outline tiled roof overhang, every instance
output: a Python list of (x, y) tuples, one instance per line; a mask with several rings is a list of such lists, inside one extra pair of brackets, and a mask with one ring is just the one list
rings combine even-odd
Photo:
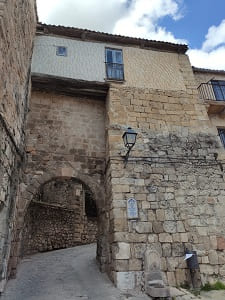
[(225, 70), (218, 70), (208, 69), (202, 68), (192, 67), (193, 71), (193, 72), (208, 73), (221, 74), (225, 75)]
[(37, 34), (43, 34), (56, 35), (85, 40), (97, 41), (101, 42), (117, 44), (125, 45), (130, 46), (139, 46), (140, 48), (156, 50), (174, 52), (184, 54), (188, 50), (188, 46), (183, 44), (177, 44), (152, 40), (137, 38), (123, 36), (100, 32), (90, 30), (86, 29), (82, 29), (62, 26), (50, 25), (39, 23), (37, 26)]

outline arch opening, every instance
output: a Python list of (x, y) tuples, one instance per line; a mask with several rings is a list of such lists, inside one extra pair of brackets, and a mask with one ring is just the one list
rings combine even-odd
[(66, 178), (59, 177), (50, 180), (42, 184), (34, 197), (30, 203), (25, 216), (22, 237), (23, 235), (21, 252), (22, 256), (35, 253), (71, 247), (78, 245), (86, 244), (96, 242), (98, 229), (98, 213), (96, 204), (96, 200), (92, 191), (84, 182), (76, 178)]

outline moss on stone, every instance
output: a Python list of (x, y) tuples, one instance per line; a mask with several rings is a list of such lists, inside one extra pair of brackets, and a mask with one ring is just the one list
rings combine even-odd
[(219, 290), (225, 290), (225, 284), (219, 281), (218, 281), (213, 284), (207, 283), (200, 289), (203, 291)]

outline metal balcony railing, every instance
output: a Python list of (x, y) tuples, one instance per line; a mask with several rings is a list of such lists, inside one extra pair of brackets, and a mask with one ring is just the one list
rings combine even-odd
[(205, 100), (224, 101), (225, 101), (225, 82), (221, 80), (221, 84), (218, 80), (217, 83), (212, 82), (206, 83), (202, 83), (198, 88), (199, 93), (200, 97), (201, 98)]
[(124, 68), (123, 64), (114, 63), (110, 63), (106, 62), (106, 71), (107, 79), (116, 80), (124, 80)]

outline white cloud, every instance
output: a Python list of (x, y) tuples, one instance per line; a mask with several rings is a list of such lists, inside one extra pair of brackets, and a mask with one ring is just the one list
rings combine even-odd
[(56, 6), (60, 5), (60, 0), (37, 0), (37, 4), (38, 14), (39, 20), (42, 22), (46, 22), (48, 19), (48, 17), (52, 10), (54, 10), (54, 7), (58, 7)]
[(169, 16), (175, 20), (177, 20), (182, 17), (180, 8), (183, 0), (98, 0), (37, 0), (39, 18), (41, 22), (52, 24), (60, 24), (66, 26), (71, 26), (91, 29), (95, 30), (136, 37), (167, 41), (174, 42), (183, 43), (187, 42), (184, 40), (176, 39), (172, 33), (161, 27), (157, 24), (160, 19), (166, 16)]
[(209, 68), (214, 69), (224, 69), (225, 71), (225, 20), (221, 20), (223, 21), (216, 27), (217, 26), (212, 26), (210, 27), (203, 43), (201, 49), (191, 49), (187, 52), (190, 58), (191, 64), (197, 67)]
[(144, 38), (153, 39), (172, 42), (185, 43), (185, 40), (176, 39), (172, 33), (167, 31), (165, 28), (158, 26), (158, 21), (165, 16), (169, 16), (175, 20), (182, 18), (180, 7), (181, 1), (171, 0), (133, 0), (129, 10), (124, 18), (122, 18), (116, 22), (114, 29), (114, 33), (136, 37)]
[(189, 49), (188, 54), (190, 58), (191, 64), (196, 67), (206, 68), (213, 69), (221, 70), (225, 70), (225, 47), (221, 47), (216, 49), (209, 52), (204, 51), (200, 49), (201, 50), (195, 49)]
[(127, 8), (125, 0), (82, 0), (84, 1), (76, 0), (37, 0), (37, 4), (39, 17), (40, 21), (44, 23), (76, 27), (108, 32), (112, 32), (115, 22), (125, 14)]
[(202, 50), (207, 51), (209, 51), (222, 44), (225, 44), (225, 21), (224, 19), (218, 27), (214, 26), (211, 26), (208, 31), (205, 42), (203, 43)]

